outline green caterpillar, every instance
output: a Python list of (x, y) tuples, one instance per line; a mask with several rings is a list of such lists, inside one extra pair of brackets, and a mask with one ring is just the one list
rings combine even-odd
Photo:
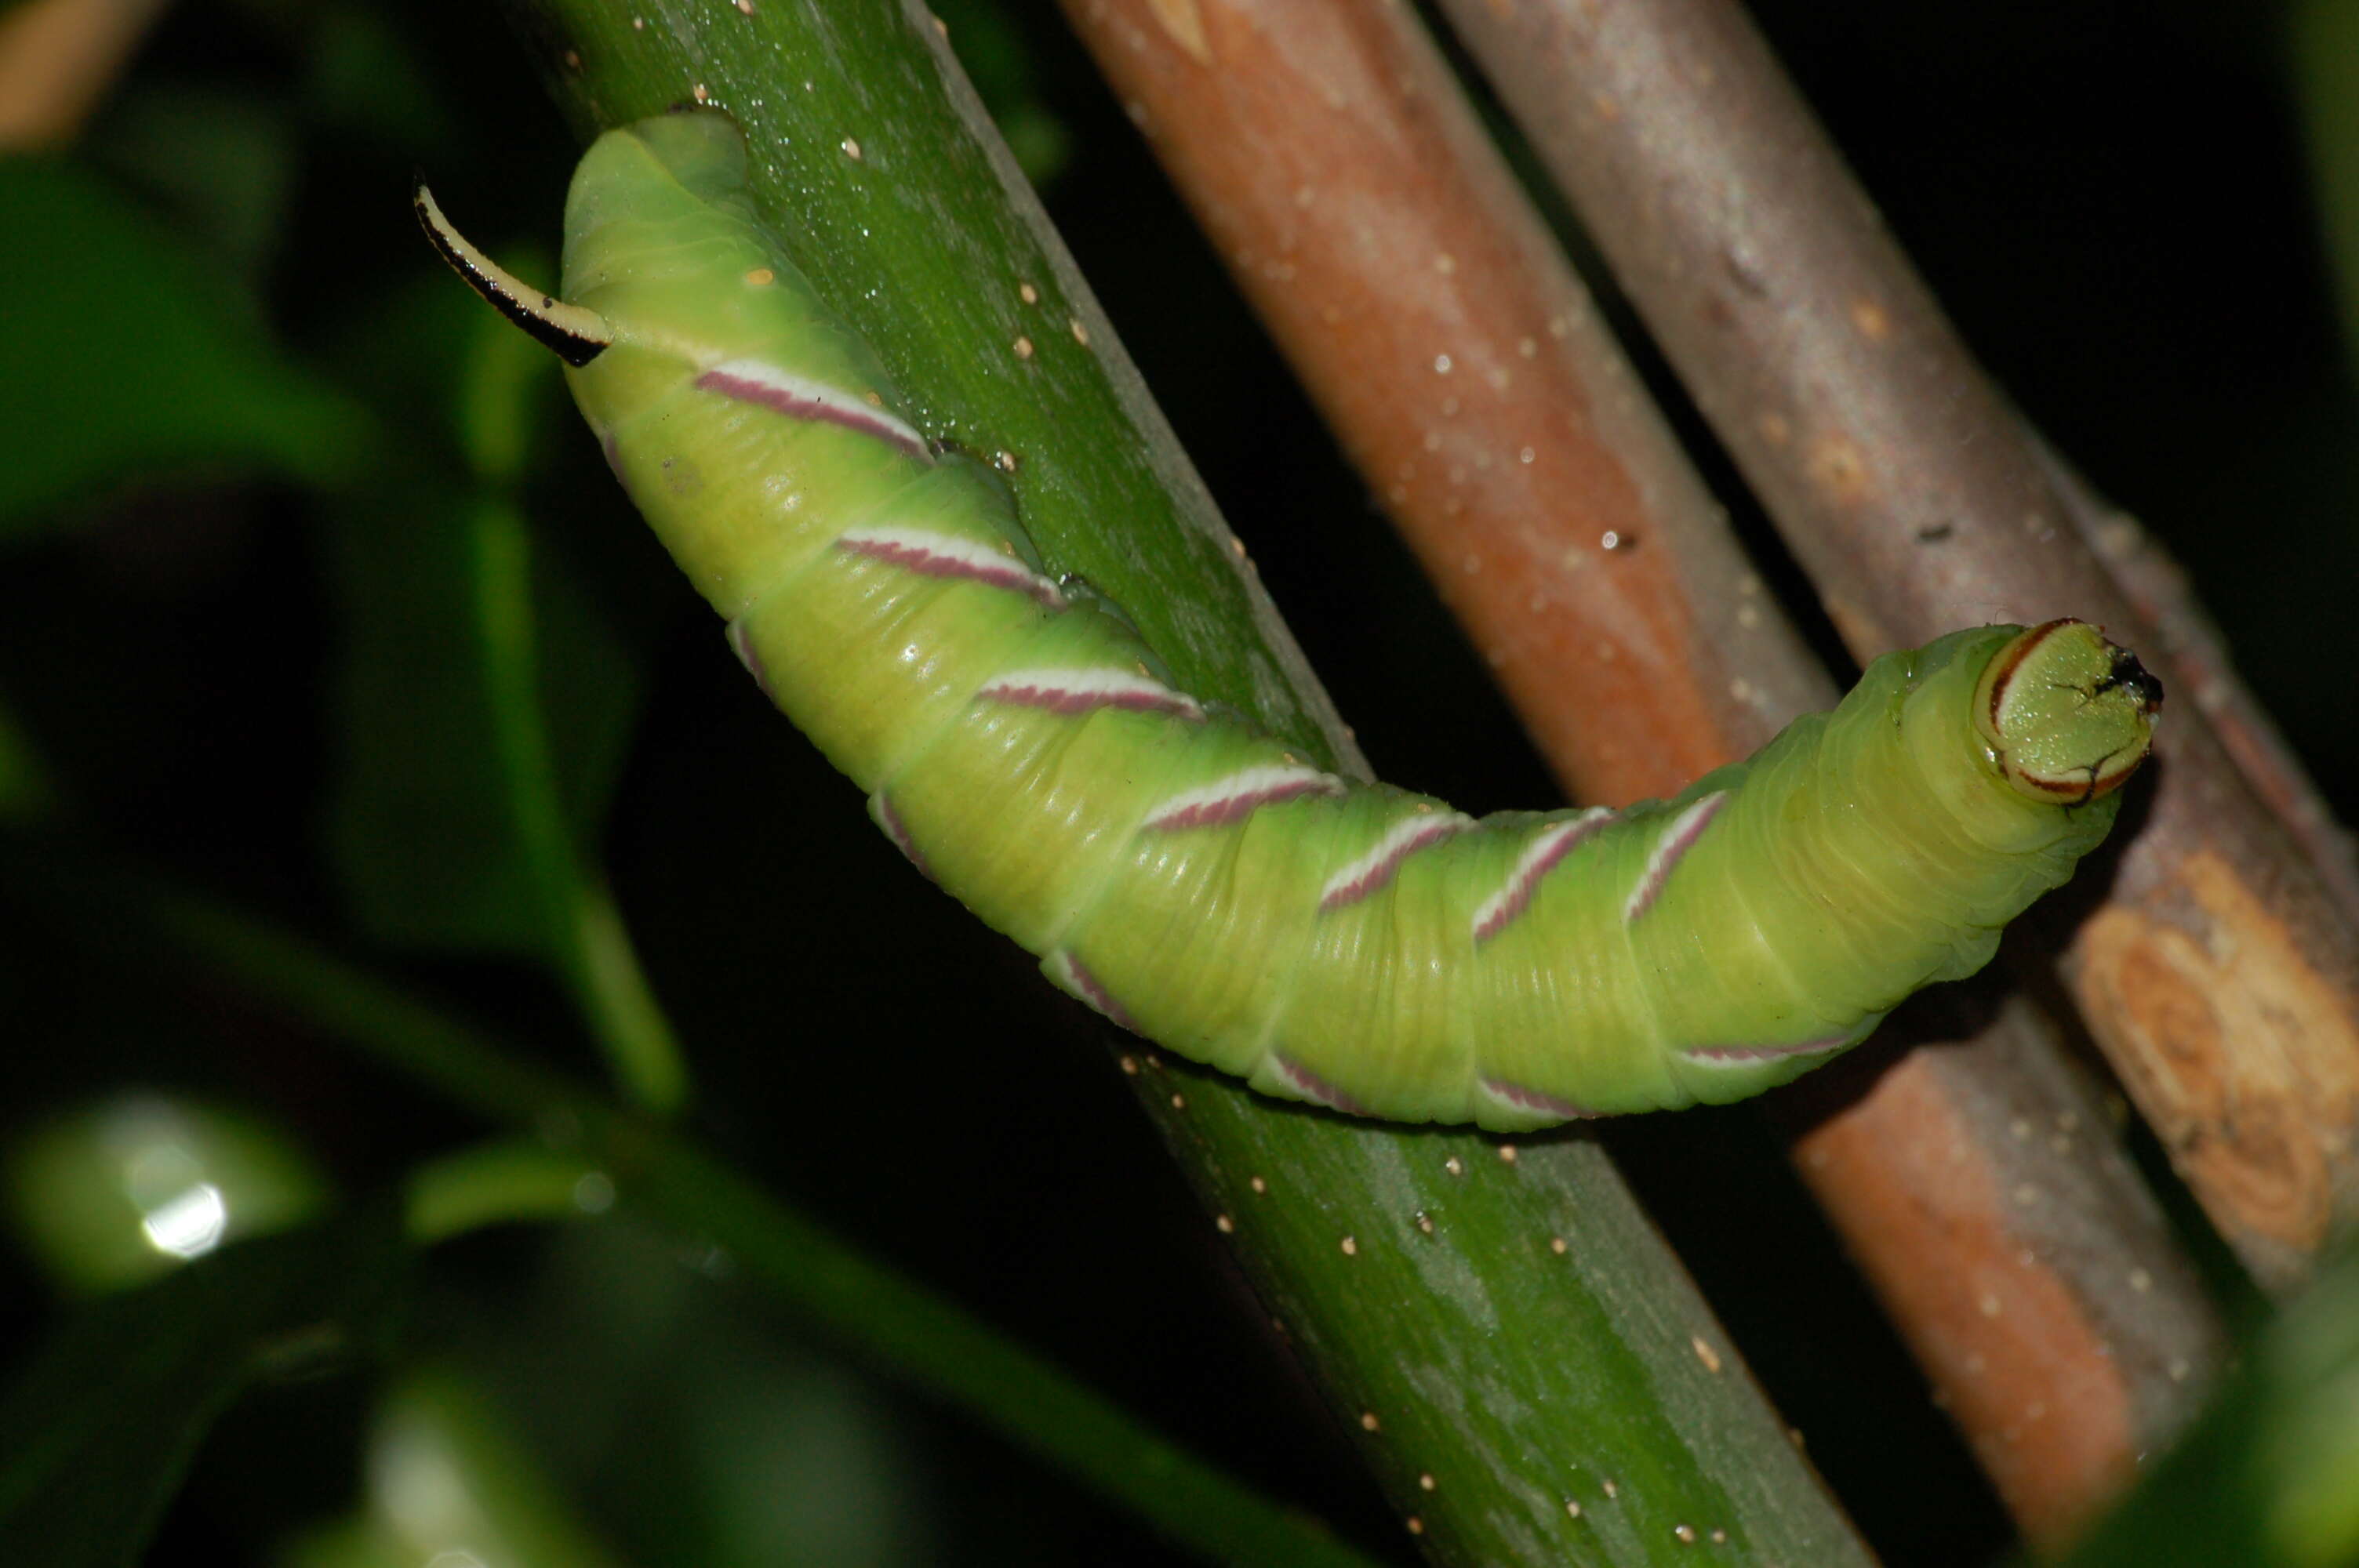
[(1175, 688), (1125, 618), (1049, 576), (1001, 488), (968, 461), (937, 453), (910, 423), (873, 351), (824, 307), (754, 215), (743, 138), (728, 118), (708, 111), (661, 117), (603, 135), (582, 161), (568, 200), (561, 302), (519, 284), (456, 234), (421, 187), (418, 210), (438, 248), (486, 298), (565, 358), (574, 395), (631, 496), (727, 626), (730, 644), (766, 693), (865, 792), (875, 821), (921, 871), (1040, 958), (1050, 979), (1113, 1021), (1271, 1093), (1357, 1115), (1526, 1130), (1582, 1117), (1738, 1099), (1788, 1080), (1859, 1042), (1907, 994), (1984, 966), (2003, 927), (2102, 840), (2147, 746), (2161, 688), (2131, 655), (2081, 622), (1968, 630), (1875, 661), (1840, 708), (1797, 721), (1747, 762), (1716, 771), (1666, 804), (1468, 818), (1429, 796), (1334, 778)]

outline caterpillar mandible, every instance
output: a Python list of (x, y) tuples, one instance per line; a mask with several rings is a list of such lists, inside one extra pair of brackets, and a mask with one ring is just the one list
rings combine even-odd
[(872, 818), (919, 870), (1036, 956), (1050, 980), (1115, 1022), (1273, 1094), (1361, 1116), (1524, 1130), (1583, 1117), (1735, 1100), (1788, 1080), (1858, 1043), (1911, 991), (1982, 968), (2004, 927), (2103, 839), (2148, 744), (2162, 690), (2133, 655), (2079, 621), (1973, 629), (1875, 660), (1835, 710), (1799, 719), (1747, 762), (1713, 772), (1667, 803), (1469, 818), (1430, 796), (1335, 778), (1176, 688), (1124, 617), (1048, 576), (1005, 491), (972, 463), (928, 444), (867, 345), (825, 307), (755, 216), (741, 133), (719, 113), (693, 111), (607, 132), (582, 158), (567, 200), (561, 299), (525, 287), (459, 236), (420, 186), (417, 209), (438, 249), (487, 300), (563, 357), (576, 400), (636, 504), (726, 624), (729, 644), (772, 700), (866, 794)]

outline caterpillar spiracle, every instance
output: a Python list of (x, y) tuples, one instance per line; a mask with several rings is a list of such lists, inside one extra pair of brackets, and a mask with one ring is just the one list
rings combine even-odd
[(1125, 617), (1049, 577), (1003, 490), (970, 462), (929, 447), (868, 346), (824, 306), (754, 214), (742, 135), (725, 115), (697, 111), (605, 133), (580, 163), (567, 202), (561, 298), (521, 285), (456, 233), (421, 186), (418, 211), (441, 254), (493, 304), (565, 358), (573, 395), (636, 505), (726, 624), (729, 643), (766, 692), (866, 795), (872, 818), (917, 867), (1039, 958), (1049, 979), (1116, 1023), (1277, 1095), (1364, 1116), (1527, 1130), (1588, 1116), (1735, 1100), (1788, 1080), (1858, 1043), (1906, 995), (1983, 967), (2005, 926), (2103, 839), (2147, 745), (2161, 688), (2131, 654), (2079, 621), (1971, 629), (1875, 660), (1835, 710), (1799, 719), (1747, 762), (1713, 772), (1666, 803), (1470, 817), (1427, 795), (1335, 778), (1174, 687)]

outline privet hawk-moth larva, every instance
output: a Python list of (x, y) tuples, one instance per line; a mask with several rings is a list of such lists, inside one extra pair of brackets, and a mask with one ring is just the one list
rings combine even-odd
[(1332, 777), (1173, 687), (1125, 619), (1049, 576), (1000, 486), (913, 428), (872, 351), (822, 304), (754, 214), (743, 138), (728, 118), (707, 111), (662, 117), (603, 135), (581, 163), (567, 202), (562, 302), (520, 285), (457, 235), (421, 188), (419, 211), (442, 254), (494, 304), (565, 358), (574, 395), (630, 495), (727, 625), (729, 643), (771, 698), (868, 795), (871, 816), (919, 869), (1036, 955), (1052, 981), (1122, 1025), (1277, 1095), (1368, 1116), (1524, 1130), (1585, 1116), (1734, 1100), (1790, 1078), (1858, 1042), (1907, 994), (1984, 966), (2002, 929), (2105, 836), (2161, 695), (2134, 657), (2081, 622), (1970, 630), (1875, 660), (1837, 709), (1797, 721), (1747, 762), (1713, 772), (1669, 803), (1467, 818), (1429, 796)]

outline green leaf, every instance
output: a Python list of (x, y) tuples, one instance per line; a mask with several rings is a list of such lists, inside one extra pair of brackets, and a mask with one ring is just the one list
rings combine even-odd
[(570, 987), (617, 1076), (636, 1104), (667, 1113), (687, 1098), (687, 1071), (596, 864), (595, 841), (636, 711), (641, 685), (632, 648), (569, 555), (535, 539), (524, 509), (523, 485), (542, 449), (556, 382), (554, 360), (439, 276), (440, 289), (383, 314), (356, 355), (403, 367), (380, 390), (425, 375), (428, 418), (410, 424), (418, 456), (343, 498), (335, 553), (349, 640), (340, 678), (342, 753), (329, 838), (357, 922), (383, 939), (417, 946), (520, 954), (547, 960)]
[(2338, 1253), (2308, 1288), (2260, 1330), (2201, 1419), (2165, 1457), (2146, 1466), (2136, 1487), (2066, 1559), (2067, 1568), (2135, 1568), (2164, 1563), (2238, 1564), (2247, 1568), (2346, 1568), (2359, 1562), (2359, 1237), (2345, 1236)]
[(201, 1260), (138, 1292), (107, 1297), (75, 1315), (50, 1336), (0, 1400), (0, 1562), (55, 1568), (116, 1568), (134, 1562), (208, 1427), (253, 1379), (373, 1345), (386, 1329), (406, 1254), (390, 1205), (305, 1231), (244, 1243)]
[(2359, 1562), (2359, 1238), (2349, 1237), (2311, 1284), (2258, 1333), (2200, 1419), (2162, 1459), (2146, 1465), (2136, 1487), (2064, 1558), (2066, 1568), (2131, 1568), (2147, 1563), (2238, 1563), (2248, 1568), (2347, 1568)]
[[(511, 807), (495, 702), (484, 680), (485, 644), (475, 613), (478, 528), (516, 525), (513, 513), (439, 476), (415, 472), (354, 502), (332, 528), (332, 571), (344, 607), (345, 644), (336, 681), (340, 759), (328, 829), (331, 852), (355, 921), (377, 939), (425, 947), (539, 956), (549, 952), (549, 926)], [(585, 837), (604, 811), (640, 691), (636, 668), (579, 582), (551, 567), (544, 552), (534, 563), (534, 594), (540, 615), (541, 686), (570, 818)]]
[(122, 92), (92, 131), (90, 159), (144, 193), (153, 193), (175, 218), (175, 227), (228, 262), (241, 282), (259, 286), (278, 252), (297, 189), (299, 146), (285, 114), (252, 95), (198, 83), (143, 81)]
[[(340, 498), (330, 533), (330, 568), (345, 640), (335, 681), (339, 762), (329, 816), (330, 850), (356, 922), (379, 939), (419, 946), (539, 956), (552, 952), (550, 925), (513, 800), (504, 721), (487, 665), (498, 631), (484, 619), (488, 536), (522, 540), (527, 527), (507, 488), (555, 404), (555, 362), (481, 308), (454, 281), (437, 276), (431, 287), (387, 306), (372, 324), (363, 362), (400, 358), (413, 378), (440, 377), (429, 427), (408, 431), (413, 449), (366, 489)], [(631, 646), (577, 558), (552, 548), (529, 549), (531, 648), (555, 790), (575, 843), (593, 842), (618, 773), (643, 685)], [(494, 479), (472, 474), (432, 424), (452, 407), (463, 429), (451, 429)]]
[(365, 416), (341, 395), (290, 360), (267, 337), (250, 301), (229, 280), (223, 265), (75, 164), (39, 158), (0, 158), (0, 297), (6, 300), (0, 361), (0, 540), (56, 520), (64, 505), (136, 481), (198, 472), (213, 475), (266, 474), (320, 486), (350, 473), (371, 436)]

